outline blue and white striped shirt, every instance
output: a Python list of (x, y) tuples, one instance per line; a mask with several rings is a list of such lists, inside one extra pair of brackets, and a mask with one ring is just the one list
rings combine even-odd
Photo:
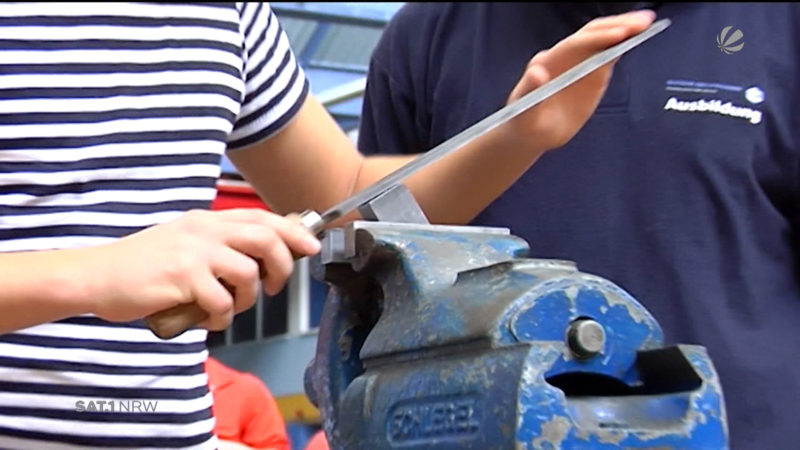
[[(215, 196), (221, 154), (268, 137), (291, 119), (308, 93), (308, 83), (269, 4), (83, 3), (0, 3), (0, 252), (77, 247), (105, 243), (175, 217), (192, 208), (208, 208)], [(207, 355), (205, 330), (192, 330), (170, 341), (159, 340), (140, 322), (115, 324), (84, 315), (0, 335), (0, 447), (25, 449), (76, 448), (214, 448), (212, 402), (202, 365)], [(151, 407), (149, 411), (118, 411), (135, 400)]]

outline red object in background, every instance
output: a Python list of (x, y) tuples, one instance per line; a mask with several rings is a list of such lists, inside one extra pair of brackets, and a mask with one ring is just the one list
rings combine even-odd
[(255, 448), (268, 448), (274, 450), (290, 450), (291, 446), (287, 433), (285, 423), (281, 415), (276, 402), (266, 385), (258, 378), (252, 374), (235, 370), (209, 356), (204, 365), (209, 381), (209, 388), (213, 396), (212, 411), (215, 417), (214, 433), (222, 440), (243, 444)]
[(329, 450), (329, 448), (324, 431), (321, 430), (316, 433), (308, 443), (304, 450)]
[(217, 195), (211, 206), (211, 210), (220, 210), (236, 208), (259, 208), (269, 210), (269, 208), (263, 203), (249, 184), (243, 181), (224, 179), (220, 179), (217, 183)]

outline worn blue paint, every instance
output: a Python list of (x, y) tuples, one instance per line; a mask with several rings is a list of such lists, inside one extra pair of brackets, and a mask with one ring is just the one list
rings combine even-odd
[[(528, 244), (516, 237), (470, 228), (424, 226), (398, 229), (361, 222), (345, 232), (355, 233), (356, 255), (317, 268), (316, 273), (331, 284), (330, 296), (323, 312), (316, 356), (306, 373), (307, 392), (321, 410), (331, 447), (338, 449), (446, 449), (727, 448), (727, 427), (721, 387), (705, 348), (694, 346), (665, 347), (659, 324), (635, 299), (610, 281), (578, 271), (571, 263), (526, 259)], [(566, 330), (576, 318), (590, 318), (603, 326), (607, 339), (601, 353), (585, 360), (575, 359), (566, 342)]]

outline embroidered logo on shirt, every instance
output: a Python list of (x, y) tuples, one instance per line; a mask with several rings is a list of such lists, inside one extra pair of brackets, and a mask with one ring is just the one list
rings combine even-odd
[[(678, 92), (691, 96), (695, 93), (694, 98), (683, 98), (673, 95), (668, 98), (662, 109), (668, 111), (709, 113), (744, 119), (754, 125), (762, 122), (762, 111), (748, 106), (737, 100), (742, 98), (753, 105), (761, 104), (765, 99), (765, 92), (757, 86), (752, 86), (746, 89), (742, 86), (717, 82), (707, 82), (691, 80), (682, 80), (673, 79), (667, 80), (665, 90), (673, 92)], [(731, 93), (738, 94), (731, 98)], [(702, 97), (695, 95), (702, 93)]]
[(723, 103), (723, 100), (715, 99), (703, 99), (691, 101), (680, 100), (675, 97), (672, 97), (667, 100), (663, 110), (672, 110), (686, 112), (707, 112), (746, 119), (753, 124), (761, 123), (762, 115), (761, 111), (756, 110), (746, 107), (735, 105), (730, 101)]
[(758, 104), (763, 102), (765, 97), (764, 91), (754, 85), (753, 87), (749, 88), (745, 91), (745, 97), (749, 102), (754, 104)]

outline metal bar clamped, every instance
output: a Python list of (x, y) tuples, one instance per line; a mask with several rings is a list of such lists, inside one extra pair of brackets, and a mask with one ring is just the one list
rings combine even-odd
[(705, 348), (693, 345), (665, 346), (660, 325), (639, 302), (618, 286), (603, 278), (580, 272), (572, 262), (526, 258), (529, 244), (502, 228), (436, 226), (427, 224), (359, 221), (327, 232), (322, 253), (312, 261), (312, 273), (331, 287), (322, 315), (316, 354), (305, 374), (306, 392), (321, 411), (325, 431), (332, 449), (581, 449), (636, 448), (727, 449), (728, 435), (723, 396), (717, 375)]

